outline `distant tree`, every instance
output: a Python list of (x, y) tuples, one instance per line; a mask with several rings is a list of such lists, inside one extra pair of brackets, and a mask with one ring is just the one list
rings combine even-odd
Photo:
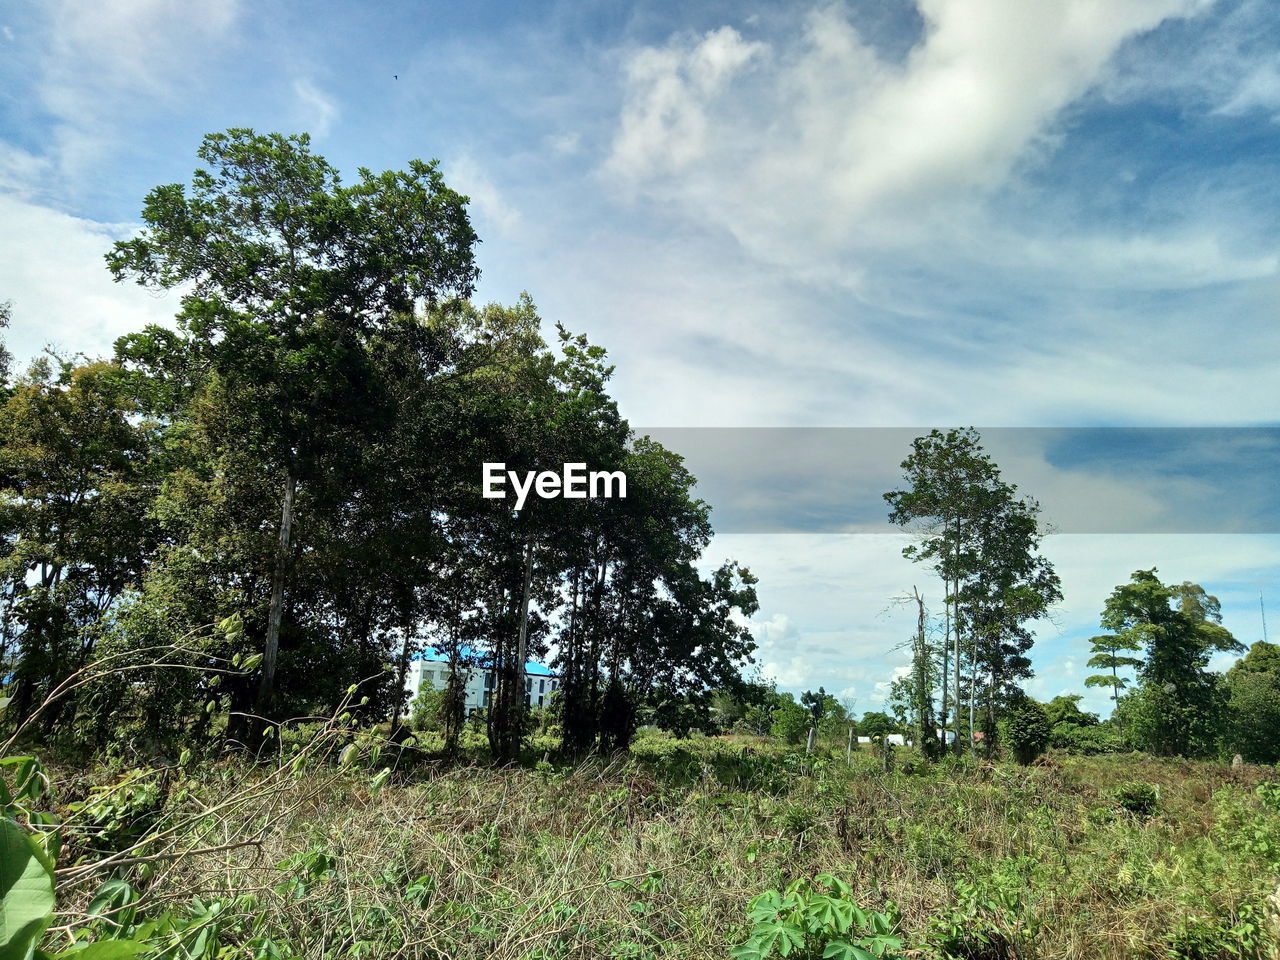
[[(12, 362), (12, 356), (3, 342), (0, 342), (0, 387), (7, 385), (11, 370)], [(12, 317), (12, 303), (8, 301), (0, 301), (0, 330), (5, 330), (9, 327)]]
[(1179, 586), (1164, 585), (1152, 569), (1135, 571), (1128, 583), (1116, 587), (1106, 603), (1101, 620), (1102, 626), (1121, 638), (1122, 644), (1135, 644), (1144, 655), (1138, 669), (1142, 687), (1117, 703), (1117, 720), (1136, 747), (1161, 755), (1206, 755), (1214, 752), (1221, 729), (1225, 699), (1217, 676), (1206, 669), (1214, 652), (1242, 652), (1243, 648), (1222, 625), (1218, 601), (1197, 584), (1186, 582)]
[(900, 728), (897, 722), (886, 713), (879, 711), (870, 711), (863, 714), (862, 718), (858, 723), (858, 730), (860, 735), (874, 739), (878, 739), (893, 733), (899, 732)]
[(1049, 743), (1051, 735), (1051, 724), (1045, 708), (1033, 700), (1026, 698), (1009, 712), (1005, 725), (1008, 745), (1017, 761), (1022, 764), (1029, 764), (1042, 754)]
[(1051, 725), (1056, 725), (1062, 723), (1069, 723), (1078, 726), (1092, 726), (1100, 722), (1097, 714), (1082, 711), (1079, 706), (1080, 701), (1084, 698), (1080, 695), (1060, 695), (1049, 701), (1045, 706), (1046, 715)]
[(989, 715), (994, 718), (998, 700), (1007, 700), (1016, 690), (1016, 681), (1032, 675), (1027, 653), (1033, 638), (1024, 624), (1039, 617), (1061, 596), (1058, 577), (1038, 551), (1042, 535), (1038, 523), (1039, 505), (1002, 480), (999, 468), (983, 448), (976, 429), (934, 431), (913, 441), (912, 454), (901, 464), (908, 488), (884, 494), (892, 522), (922, 534), (923, 542), (906, 546), (902, 554), (913, 561), (928, 561), (944, 582), (944, 628), (941, 719), (946, 726), (950, 702), (955, 703), (951, 717), (957, 751), (974, 738), (962, 736), (962, 695), (967, 697), (969, 731), (974, 731), (979, 699), (985, 699)]
[(1239, 753), (1246, 762), (1268, 764), (1280, 763), (1280, 645), (1259, 641), (1251, 646), (1245, 656), (1230, 668), (1225, 675), (1225, 689), (1229, 717), (1226, 753)]
[(792, 745), (797, 745), (803, 742), (809, 727), (810, 716), (807, 710), (795, 701), (791, 694), (780, 694), (771, 711), (771, 723), (770, 732), (772, 736), (779, 738)]
[(1110, 671), (1109, 673), (1094, 674), (1084, 679), (1085, 687), (1110, 687), (1113, 707), (1117, 704), (1121, 693), (1129, 684), (1129, 680), (1119, 675), (1120, 670), (1135, 670), (1142, 666), (1142, 659), (1131, 655), (1141, 650), (1141, 644), (1137, 636), (1130, 634), (1109, 634), (1091, 638), (1091, 657), (1088, 661), (1088, 667)]

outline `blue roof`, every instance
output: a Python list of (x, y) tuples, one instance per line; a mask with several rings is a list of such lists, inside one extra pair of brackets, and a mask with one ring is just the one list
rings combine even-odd
[[(459, 652), (464, 659), (477, 663), (483, 667), (488, 667), (491, 658), (489, 653), (477, 650), (466, 645), (460, 645)], [(415, 654), (412, 659), (422, 661), (447, 662), (448, 656), (435, 647), (425, 646), (422, 650)], [(525, 666), (525, 675), (553, 677), (557, 675), (548, 666), (534, 661), (528, 661)]]

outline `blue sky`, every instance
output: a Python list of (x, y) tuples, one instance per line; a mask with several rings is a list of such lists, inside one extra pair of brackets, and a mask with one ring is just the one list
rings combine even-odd
[[(468, 194), (481, 236), (482, 298), (509, 302), (528, 289), (544, 315), (607, 345), (617, 363), (616, 393), (631, 422), (645, 427), (1035, 427), (1275, 425), (1280, 348), (1276, 311), (1280, 241), (1280, 12), (1270, 0), (872, 0), (843, 3), (295, 3), (14, 0), (0, 14), (0, 296), (16, 302), (9, 344), (23, 358), (45, 346), (104, 353), (118, 334), (173, 314), (174, 300), (110, 283), (100, 259), (109, 242), (135, 229), (142, 196), (152, 185), (188, 178), (201, 134), (234, 125), (313, 134), (316, 148), (344, 169), (401, 167), (411, 157), (440, 158), (449, 182)], [(902, 541), (882, 535), (723, 533), (710, 559), (733, 554), (761, 574), (760, 659), (787, 689), (824, 685), (871, 709), (902, 656), (891, 652), (911, 622), (890, 600), (928, 577), (897, 557)], [(1246, 643), (1259, 638), (1258, 590), (1279, 595), (1280, 539), (1274, 534), (1059, 535), (1046, 544), (1066, 583), (1067, 601), (1038, 632), (1036, 695), (1080, 689), (1085, 645), (1108, 590), (1139, 566), (1200, 582), (1223, 599), (1227, 625)], [(1113, 458), (1069, 443), (1013, 456), (1011, 475), (1034, 477), (1043, 500), (1066, 491), (1106, 516), (1153, 515), (1168, 505)], [(1204, 503), (1217, 488), (1162, 448), (1147, 475), (1192, 475)], [(1247, 530), (1250, 505), (1232, 503)], [(765, 445), (762, 463), (786, 455)]]

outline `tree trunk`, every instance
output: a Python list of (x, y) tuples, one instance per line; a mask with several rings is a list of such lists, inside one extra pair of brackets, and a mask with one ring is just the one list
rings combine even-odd
[(926, 637), (926, 615), (923, 599), (917, 588), (913, 586), (913, 596), (917, 604), (918, 618), (913, 661), (915, 706), (916, 714), (916, 746), (924, 756), (929, 757), (931, 752), (926, 739), (933, 733), (928, 729), (931, 722), (931, 706), (932, 692), (929, 688), (928, 674), (929, 668), (928, 658), (929, 654)]
[(946, 735), (948, 730), (949, 720), (949, 659), (951, 631), (951, 608), (949, 594), (949, 580), (944, 580), (944, 614), (945, 618), (944, 637), (942, 648), (942, 685), (941, 708), (939, 723), (940, 734), (942, 742), (940, 755), (944, 755), (947, 751)]
[(405, 612), (402, 619), (403, 643), (397, 671), (397, 684), (392, 696), (392, 706), (390, 720), (392, 739), (396, 739), (403, 725), (402, 720), (406, 705), (406, 681), (411, 657), (412, 633), (409, 613)]
[(964, 750), (961, 739), (962, 723), (961, 700), (960, 696), (961, 686), (961, 637), (959, 611), (957, 606), (953, 626), (953, 678), (955, 707), (954, 714), (954, 750), (958, 756)]
[(258, 713), (264, 716), (268, 714), (273, 696), (285, 589), (291, 550), (291, 533), (296, 487), (296, 481), (290, 468), (286, 468), (284, 488), (270, 603), (268, 623), (262, 663), (262, 676), (258, 697)]
[(977, 684), (977, 667), (976, 644), (970, 655), (970, 693), (968, 714), (969, 740), (968, 748), (971, 755), (976, 754), (976, 747), (974, 742), (975, 724), (975, 707)]

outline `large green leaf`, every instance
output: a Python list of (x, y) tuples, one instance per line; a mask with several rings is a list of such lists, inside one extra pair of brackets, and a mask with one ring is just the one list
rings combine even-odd
[(824, 960), (877, 960), (874, 955), (861, 947), (843, 940), (833, 940), (827, 944), (823, 954)]
[(147, 949), (147, 944), (128, 940), (102, 940), (94, 942), (78, 945), (51, 956), (51, 960), (128, 960)]
[(0, 818), (0, 960), (28, 960), (49, 923), (54, 907), (54, 886), (52, 865), (33, 837), (9, 818)]

